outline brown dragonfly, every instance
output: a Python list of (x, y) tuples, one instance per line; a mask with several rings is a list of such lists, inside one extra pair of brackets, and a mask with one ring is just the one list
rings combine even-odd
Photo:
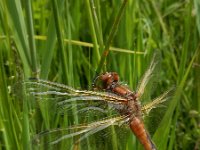
[[(119, 75), (115, 72), (108, 72), (101, 74), (95, 78), (93, 85), (93, 90), (78, 90), (66, 85), (56, 83), (38, 79), (34, 81), (30, 81), (26, 82), (30, 94), (40, 98), (49, 95), (56, 97), (65, 97), (65, 100), (61, 99), (56, 101), (56, 106), (65, 110), (70, 110), (74, 107), (82, 106), (76, 112), (85, 112), (96, 111), (104, 113), (106, 108), (101, 106), (107, 106), (108, 108), (116, 111), (117, 115), (106, 118), (85, 124), (67, 127), (66, 131), (74, 131), (58, 137), (47, 144), (53, 145), (58, 143), (63, 140), (68, 139), (74, 137), (78, 137), (77, 143), (88, 137), (93, 134), (99, 132), (104, 129), (110, 126), (115, 125), (120, 126), (124, 124), (130, 127), (131, 130), (143, 146), (145, 150), (156, 150), (156, 146), (151, 139), (149, 134), (144, 125), (143, 120), (143, 116), (148, 113), (154, 108), (158, 105), (166, 101), (169, 97), (168, 95), (171, 90), (165, 92), (146, 105), (141, 105), (141, 98), (144, 92), (146, 86), (153, 74), (153, 72), (157, 64), (154, 60), (154, 58), (139, 84), (136, 91), (132, 91), (125, 85), (121, 83), (119, 79)], [(63, 129), (56, 129), (40, 133), (37, 137), (39, 138), (45, 135), (52, 134)], [(98, 104), (101, 103), (101, 105)]]

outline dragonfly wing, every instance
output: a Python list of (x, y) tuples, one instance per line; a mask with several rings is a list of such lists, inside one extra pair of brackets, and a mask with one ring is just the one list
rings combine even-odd
[(166, 101), (170, 98), (170, 93), (174, 90), (172, 89), (174, 88), (170, 89), (165, 92), (156, 98), (151, 102), (143, 106), (141, 110), (143, 113), (144, 114), (149, 114), (149, 113), (153, 108), (157, 108), (155, 107), (162, 103)]
[[(93, 121), (98, 120), (104, 118), (113, 113), (111, 113), (114, 109), (111, 104), (120, 105), (122, 108), (125, 103), (127, 103), (127, 99), (124, 98), (112, 93), (106, 92), (101, 92), (81, 90), (77, 90), (71, 87), (65, 85), (38, 79), (39, 80), (33, 81), (29, 81), (25, 82), (26, 89), (29, 95), (33, 95), (37, 100), (38, 98), (39, 103), (44, 103), (45, 108), (49, 113), (48, 109), (49, 110), (54, 112), (55, 109), (50, 108), (46, 109), (46, 105), (48, 107), (45, 102), (50, 102), (51, 106), (54, 108), (56, 107), (64, 113), (63, 118), (61, 115), (61, 123), (64, 116), (73, 115), (77, 113), (78, 121), (79, 123), (83, 123), (87, 122), (87, 125), (79, 125), (74, 127), (70, 127), (65, 129), (58, 129), (41, 133), (36, 136), (34, 141), (39, 142), (43, 145), (49, 144), (52, 145), (56, 145), (60, 142), (66, 139), (71, 139), (74, 137), (79, 139), (74, 142), (79, 142), (83, 140), (91, 135), (108, 127), (112, 125), (116, 125), (122, 124), (128, 121), (127, 116), (122, 116), (109, 118), (102, 121)], [(71, 119), (69, 119), (69, 123), (73, 125), (75, 122)], [(49, 138), (51, 140), (45, 140)], [(103, 112), (108, 114), (101, 113)], [(98, 114), (100, 111), (100, 115)], [(49, 141), (51, 142), (44, 142)]]
[[(48, 143), (48, 144), (52, 145), (60, 143), (61, 141), (75, 137), (80, 137), (75, 141), (76, 143), (80, 142), (91, 135), (96, 133), (112, 125), (117, 125), (119, 126), (127, 122), (128, 120), (128, 116), (124, 116), (126, 115), (122, 116), (118, 116), (102, 120), (90, 123), (90, 124), (83, 125), (79, 125), (70, 127), (63, 129), (55, 129), (50, 131), (42, 132), (36, 135), (34, 139), (36, 141), (41, 141), (37, 139), (45, 138), (45, 136), (51, 136), (56, 138), (52, 140)], [(61, 133), (63, 134), (58, 134)], [(55, 136), (52, 136), (53, 135)]]
[(143, 95), (145, 88), (152, 76), (155, 68), (157, 64), (157, 61), (156, 63), (155, 58), (156, 56), (154, 55), (151, 62), (149, 67), (146, 71), (142, 78), (142, 79), (139, 83), (137, 89), (137, 96), (139, 100), (142, 95)]
[[(124, 98), (112, 93), (106, 92), (99, 92), (84, 90), (78, 90), (66, 85), (56, 83), (44, 80), (38, 79), (37, 80), (24, 82), (27, 87), (28, 90), (27, 90), (29, 94), (40, 97), (44, 97), (48, 95), (55, 95), (62, 98), (63, 97), (78, 97), (80, 98), (82, 96), (91, 96), (91, 98), (83, 99), (89, 101), (94, 100), (103, 101), (115, 103), (126, 103), (127, 101), (128, 100)], [(71, 101), (76, 101), (79, 99), (77, 98), (75, 99), (71, 99)], [(80, 100), (82, 100), (81, 98)]]
[[(100, 117), (105, 117), (105, 115), (109, 115), (110, 113), (115, 114), (117, 113), (114, 106), (104, 101), (99, 100), (99, 97), (89, 96), (83, 96), (81, 97), (76, 97), (70, 98), (66, 100), (61, 101), (56, 104), (59, 111), (60, 112), (69, 114), (71, 110), (75, 108), (76, 110), (76, 112), (72, 112), (75, 114), (79, 116), (79, 118), (84, 117), (97, 115)], [(120, 106), (123, 107), (123, 105), (121, 104), (115, 104)], [(73, 103), (74, 102), (76, 103)]]

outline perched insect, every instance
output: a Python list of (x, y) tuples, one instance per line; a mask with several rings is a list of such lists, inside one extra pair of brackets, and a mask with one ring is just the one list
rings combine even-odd
[(142, 120), (142, 116), (141, 105), (139, 101), (139, 94), (142, 94), (133, 92), (126, 86), (120, 84), (119, 81), (119, 77), (117, 73), (115, 72), (107, 72), (99, 76), (95, 79), (94, 87), (100, 90), (105, 90), (105, 91), (114, 93), (128, 100), (121, 102), (122, 107), (116, 107), (116, 108), (119, 112), (122, 115), (126, 115), (129, 119), (129, 125), (134, 134), (135, 134), (143, 146), (144, 146), (145, 150), (154, 150), (156, 149), (155, 146), (151, 140), (150, 137), (145, 128)]
[[(47, 81), (38, 79), (35, 81), (26, 82), (26, 86), (30, 86), (29, 93), (39, 97), (47, 95), (53, 95), (57, 96), (66, 97), (65, 101), (62, 99), (56, 102), (57, 106), (67, 109), (71, 109), (71, 107), (76, 107), (81, 106), (78, 112), (88, 111), (94, 111), (105, 112), (104, 108), (102, 108), (102, 104), (108, 106), (119, 113), (113, 117), (107, 118), (93, 122), (83, 125), (78, 125), (66, 128), (68, 130), (72, 130), (74, 131), (59, 137), (48, 144), (56, 144), (65, 139), (71, 138), (72, 137), (79, 136), (77, 141), (81, 141), (87, 137), (108, 127), (112, 125), (117, 125), (128, 124), (130, 128), (135, 135), (143, 146), (145, 150), (156, 150), (156, 147), (152, 141), (144, 125), (142, 116), (149, 113), (151, 109), (155, 108), (159, 104), (167, 100), (170, 90), (165, 92), (160, 96), (156, 98), (151, 102), (145, 105), (141, 105), (140, 99), (144, 92), (146, 86), (148, 82), (151, 77), (156, 64), (153, 59), (149, 67), (143, 77), (136, 91), (135, 92), (131, 91), (128, 87), (124, 85), (119, 82), (119, 75), (115, 72), (108, 72), (101, 74), (95, 78), (92, 91), (84, 90), (77, 90), (71, 87), (65, 85)], [(39, 136), (43, 136), (49, 134), (60, 131), (57, 129), (55, 130), (49, 131), (39, 134)], [(93, 102), (99, 105), (88, 105), (86, 108), (84, 104), (88, 102)], [(76, 106), (72, 106), (74, 102), (76, 102)], [(101, 102), (101, 105), (98, 104)]]

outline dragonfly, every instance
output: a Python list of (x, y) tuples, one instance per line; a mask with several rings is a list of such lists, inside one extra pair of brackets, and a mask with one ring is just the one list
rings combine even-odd
[[(77, 143), (83, 140), (91, 135), (101, 131), (111, 126), (120, 126), (124, 125), (128, 126), (133, 133), (141, 144), (145, 150), (157, 150), (156, 146), (152, 140), (144, 124), (143, 117), (160, 104), (168, 100), (169, 98), (169, 94), (171, 90), (167, 90), (159, 96), (153, 99), (151, 102), (144, 105), (141, 104), (141, 98), (149, 81), (152, 77), (157, 63), (154, 58), (153, 58), (148, 68), (144, 74), (136, 89), (136, 91), (132, 91), (128, 86), (121, 83), (119, 77), (119, 75), (115, 72), (106, 72), (99, 75), (95, 78), (93, 84), (92, 83), (93, 90), (79, 90), (66, 85), (39, 79), (32, 81), (27, 81), (26, 84), (29, 90), (28, 89), (29, 94), (33, 95), (40, 98), (47, 95), (52, 95), (55, 97), (60, 97), (65, 99), (56, 100), (56, 106), (65, 110), (70, 110), (74, 107), (82, 106), (76, 112), (90, 112), (97, 111), (101, 113), (105, 113), (107, 109), (115, 110), (117, 113), (117, 115), (105, 118), (89, 123), (72, 126), (67, 127), (66, 130), (73, 131), (58, 137), (52, 141), (47, 144), (53, 145), (58, 143), (66, 139), (74, 137), (78, 137)], [(39, 137), (60, 131), (58, 129), (48, 131), (39, 133), (38, 136)]]

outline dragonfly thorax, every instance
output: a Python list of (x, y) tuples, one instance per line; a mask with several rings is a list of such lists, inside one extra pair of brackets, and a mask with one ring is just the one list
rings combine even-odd
[(141, 106), (140, 102), (135, 99), (132, 99), (128, 101), (128, 114), (130, 115), (130, 119), (134, 117), (139, 117), (140, 119), (141, 115)]
[(134, 95), (134, 91), (133, 93), (128, 87), (124, 85), (119, 82), (119, 75), (115, 72), (107, 72), (105, 73), (104, 73), (96, 77), (93, 83), (93, 86), (94, 90), (100, 90), (114, 93), (120, 96), (124, 97), (128, 99), (129, 97), (129, 96)]
[(130, 115), (130, 119), (132, 115), (133, 116), (140, 116), (141, 112), (140, 104), (137, 99), (137, 94), (129, 89), (127, 86), (119, 83), (119, 75), (115, 72), (108, 72), (104, 73), (95, 78), (94, 82), (93, 87), (95, 90), (100, 90), (108, 92), (111, 92), (120, 96), (127, 99), (127, 103), (122, 106), (118, 107), (117, 107), (113, 105), (114, 108), (121, 114)]

